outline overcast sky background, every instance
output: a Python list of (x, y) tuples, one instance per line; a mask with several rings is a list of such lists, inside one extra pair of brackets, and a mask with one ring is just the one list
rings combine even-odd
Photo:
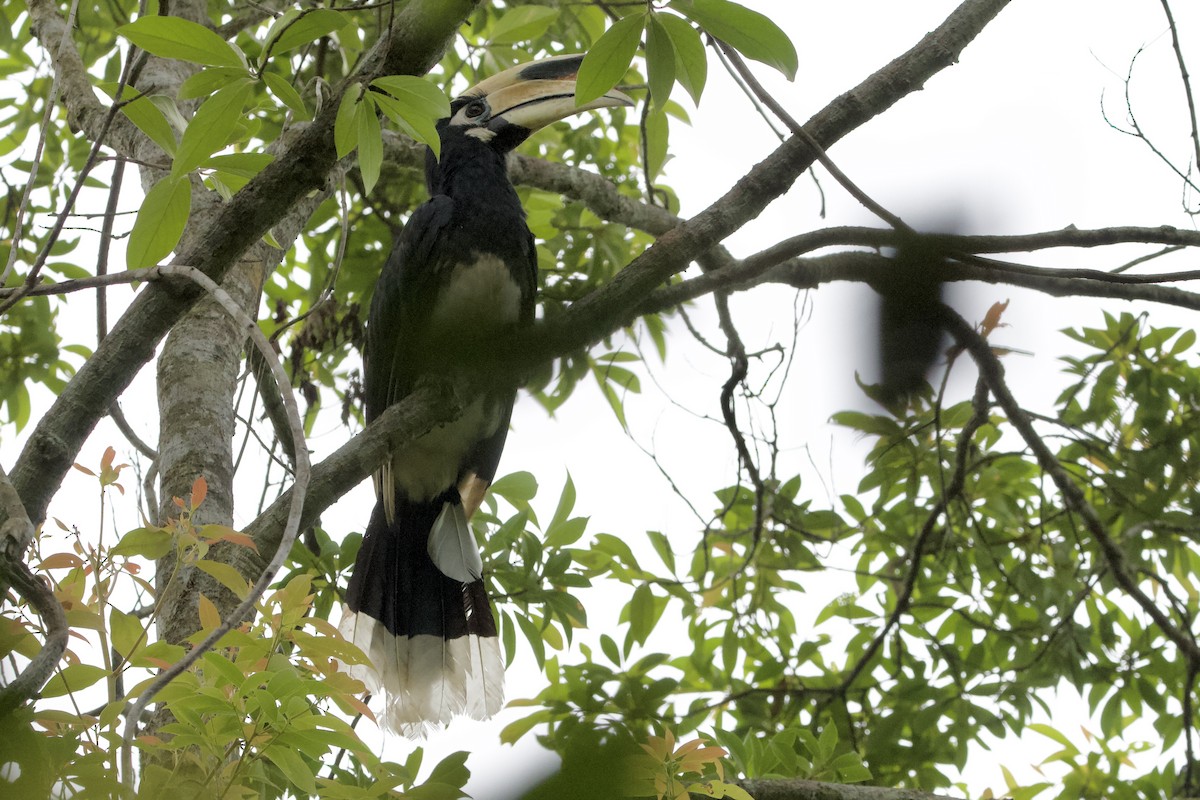
[[(1145, 46), (1134, 75), (1134, 102), (1143, 126), (1181, 167), (1190, 163), (1186, 108), (1162, 8), (1151, 0), (1026, 0), (1012, 3), (965, 52), (959, 64), (935, 76), (925, 88), (834, 146), (829, 154), (866, 192), (917, 228), (951, 222), (967, 233), (1016, 233), (1113, 225), (1192, 225), (1180, 208), (1181, 184), (1140, 142), (1112, 130), (1101, 116), (1101, 95), (1113, 121), (1124, 121), (1123, 78), (1136, 51)], [(535, 508), (549, 516), (568, 468), (579, 491), (576, 513), (591, 516), (589, 531), (637, 536), (647, 528), (672, 533), (678, 554), (691, 552), (700, 530), (687, 505), (673, 496), (652, 462), (625, 436), (597, 390), (587, 384), (551, 419), (529, 398), (519, 400), (500, 473), (528, 469), (543, 487)], [(855, 369), (869, 379), (873, 333), (860, 325), (876, 301), (867, 288), (834, 284), (800, 298), (804, 311), (797, 355), (779, 418), (785, 451), (779, 475), (806, 474), (804, 495), (815, 498), (855, 490), (867, 445), (828, 424), (830, 413), (849, 407), (874, 410), (854, 384)], [(800, 73), (792, 84), (757, 63), (755, 72), (795, 118), (803, 120), (912, 45), (958, 5), (950, 1), (857, 0), (829, 3), (748, 0), (744, 3), (769, 15), (793, 38), (800, 55)], [(644, 397), (628, 399), (626, 408), (634, 440), (653, 451), (702, 514), (714, 507), (711, 491), (735, 481), (736, 464), (726, 431), (673, 405), (714, 416), (727, 365), (691, 341), (682, 325), (672, 324), (667, 365), (650, 364), (662, 391), (643, 375)], [(675, 123), (665, 181), (681, 198), (685, 218), (705, 208), (776, 146), (778, 141), (713, 59), (707, 90), (697, 110), (677, 86), (675, 97), (692, 112), (692, 128)], [(956, 286), (953, 301), (968, 319), (979, 319), (994, 301), (1012, 300), (995, 341), (1030, 353), (1005, 358), (1012, 388), (1025, 407), (1045, 407), (1063, 384), (1056, 357), (1069, 347), (1058, 331), (1067, 326), (1096, 325), (1101, 320), (1098, 301), (1064, 301), (1004, 287)], [(543, 771), (552, 763), (528, 738), (513, 750), (496, 744), (496, 733), (524, 709), (487, 724), (461, 720), (427, 742), (426, 768), (455, 749), (473, 749), (471, 792), (485, 800), (503, 795), (516, 773)], [(735, 256), (744, 256), (805, 230), (840, 224), (880, 224), (822, 172), (828, 216), (818, 218), (820, 201), (808, 177), (726, 243)], [(733, 311), (749, 349), (791, 341), (796, 292), (769, 286), (734, 298)], [(965, 777), (974, 795), (1003, 788), (1000, 763), (1028, 782), (1042, 779), (1029, 767), (1047, 754), (1046, 739), (1032, 733), (979, 755)], [(121, 401), (135, 427), (148, 442), (156, 439), (153, 368), (145, 370)], [(1036, 253), (1025, 264), (1113, 268), (1149, 248)], [(77, 500), (95, 495), (94, 480), (72, 471), (50, 513), (87, 530), (96, 515)], [(336, 536), (363, 528), (374, 498), (366, 483), (323, 516), (324, 527)], [(1173, 8), (1193, 70), (1200, 69), (1200, 7), (1180, 2)], [(105, 420), (78, 459), (94, 467), (106, 446), (116, 445), (121, 462), (133, 459), (121, 435)], [(92, 295), (75, 295), (81, 313), (60, 316), (64, 339), (93, 341)], [(541, 688), (541, 675), (527, 656), (508, 671), (508, 698), (530, 697)], [(1050, 722), (1074, 737), (1087, 709), (1067, 692), (1052, 701), (1063, 714)], [(346, 440), (346, 430), (331, 422), (319, 425), (311, 444), (318, 460)], [(0, 464), (10, 467), (26, 437), (0, 427)], [(596, 601), (587, 610), (596, 633), (615, 627), (616, 610)], [(257, 505), (259, 485), (248, 477), (236, 524), (249, 523)], [(1152, 307), (1154, 324), (1194, 324), (1179, 311)], [(691, 314), (707, 331), (716, 331), (710, 301), (700, 301)], [(385, 757), (402, 760), (412, 745), (396, 738), (382, 744)], [(951, 384), (964, 393), (974, 382), (974, 369), (963, 363)], [(829, 599), (813, 586), (813, 608), (797, 608), (798, 619), (814, 615)], [(122, 208), (137, 207), (136, 181), (126, 181)], [(137, 526), (136, 512), (126, 507), (116, 517), (122, 530)], [(1150, 268), (1175, 270), (1190, 259), (1164, 258)], [(47, 392), (36, 391), (35, 418), (49, 403)], [(131, 293), (119, 287), (109, 292), (115, 307)], [(1112, 310), (1142, 310), (1130, 304), (1105, 303)], [(668, 651), (679, 642), (663, 641), (652, 649)], [(112, 258), (123, 263), (122, 239)], [(1145, 764), (1162, 758), (1151, 750)]]

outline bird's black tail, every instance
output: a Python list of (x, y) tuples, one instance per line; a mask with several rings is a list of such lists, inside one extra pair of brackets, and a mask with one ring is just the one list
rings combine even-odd
[(501, 708), (503, 697), (503, 664), (495, 624), (482, 579), (464, 583), (440, 572), (428, 552), (428, 537), (446, 502), (459, 502), (455, 489), (430, 502), (412, 503), (397, 495), (394, 522), (387, 524), (382, 501), (377, 503), (365, 534), (346, 593), (347, 612), (341, 622), (342, 633), (368, 656), (372, 665), (351, 666), (351, 673), (364, 681), (373, 693), (385, 696), (384, 726), (405, 736), (422, 736), (432, 726), (446, 723), (456, 713), (480, 719), (488, 718)]

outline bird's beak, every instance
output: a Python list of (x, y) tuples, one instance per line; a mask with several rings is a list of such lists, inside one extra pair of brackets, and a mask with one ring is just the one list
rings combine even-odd
[(614, 89), (594, 100), (577, 106), (575, 96), (576, 80), (583, 55), (576, 54), (549, 58), (516, 66), (488, 78), (465, 92), (464, 96), (486, 98), (491, 109), (492, 118), (533, 131), (577, 113), (600, 108), (634, 105), (633, 99)]

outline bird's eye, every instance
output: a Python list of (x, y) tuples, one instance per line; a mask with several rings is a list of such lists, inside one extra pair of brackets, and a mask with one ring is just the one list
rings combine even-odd
[(464, 112), (466, 117), (474, 119), (483, 115), (486, 110), (486, 104), (481, 101), (473, 101), (465, 107)]

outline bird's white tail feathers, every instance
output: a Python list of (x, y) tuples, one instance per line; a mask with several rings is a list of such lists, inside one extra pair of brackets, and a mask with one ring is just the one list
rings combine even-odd
[(463, 505), (457, 502), (445, 502), (428, 536), (427, 551), (431, 559), (441, 573), (463, 583), (470, 583), (479, 579), (482, 574), (482, 562), (479, 548), (467, 519)]
[(447, 640), (434, 635), (394, 636), (382, 624), (368, 616), (346, 610), (339, 627), (343, 635), (361, 649), (370, 659), (371, 665), (351, 665), (346, 667), (352, 676), (363, 681), (372, 693), (383, 698), (384, 706), (381, 722), (386, 729), (409, 738), (422, 737), (460, 713), (476, 719), (488, 719), (502, 707), (504, 667), (498, 637), (483, 637), (471, 634)]

